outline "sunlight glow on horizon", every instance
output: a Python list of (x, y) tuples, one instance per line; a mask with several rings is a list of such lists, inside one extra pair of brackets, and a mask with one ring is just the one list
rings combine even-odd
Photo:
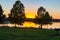
[[(37, 14), (32, 12), (27, 12), (25, 13), (26, 18), (36, 18)], [(60, 15), (59, 14), (56, 14), (57, 12), (51, 12), (49, 11), (49, 13), (51, 13), (50, 16), (52, 16), (53, 18), (55, 18), (55, 19), (60, 19)], [(11, 14), (9, 13), (10, 11), (9, 10), (5, 10), (4, 14), (8, 17), (8, 14)], [(8, 14), (7, 14), (8, 13)]]
[(25, 14), (26, 18), (36, 18), (36, 15), (31, 13), (27, 13)]

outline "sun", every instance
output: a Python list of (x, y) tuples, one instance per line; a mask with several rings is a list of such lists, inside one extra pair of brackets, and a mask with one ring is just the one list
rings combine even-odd
[(36, 15), (32, 13), (27, 13), (25, 14), (26, 18), (36, 18)]

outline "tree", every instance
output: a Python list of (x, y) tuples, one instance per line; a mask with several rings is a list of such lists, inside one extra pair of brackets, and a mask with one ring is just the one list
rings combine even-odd
[(46, 12), (43, 18), (44, 20), (43, 19), (44, 23), (45, 24), (51, 23), (52, 19), (52, 18), (49, 14), (49, 12)]
[(46, 8), (41, 7), (39, 8), (38, 9), (38, 13), (37, 11), (38, 17), (37, 19), (36, 17), (36, 21), (39, 25), (40, 24), (42, 25), (38, 27), (42, 29), (42, 26), (45, 24), (51, 24), (52, 18), (49, 14), (45, 9)]
[(2, 18), (3, 20), (3, 10), (1, 4), (0, 5), (0, 23), (3, 23)]
[(23, 8), (25, 8), (23, 4), (22, 5), (21, 1), (17, 0), (13, 6), (13, 8), (11, 10), (11, 14), (9, 14), (9, 16), (11, 23), (15, 23), (15, 28), (16, 26), (16, 24), (22, 24), (23, 20), (24, 22), (25, 14), (25, 9)]
[(37, 12), (39, 18), (42, 18), (43, 17), (46, 10), (44, 9), (46, 8), (41, 7), (37, 9), (39, 10)]

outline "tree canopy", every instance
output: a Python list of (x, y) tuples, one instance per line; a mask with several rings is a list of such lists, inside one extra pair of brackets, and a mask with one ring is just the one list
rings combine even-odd
[(25, 16), (25, 8), (23, 4), (22, 5), (21, 1), (17, 0), (15, 3), (14, 5), (13, 3), (13, 8), (11, 9), (11, 13), (9, 14), (9, 18), (12, 24), (13, 23), (18, 24), (22, 24), (23, 20), (24, 22)]
[(47, 12), (45, 8), (41, 7), (39, 9), (38, 7), (37, 15), (38, 13), (38, 17), (36, 19), (36, 23), (41, 24), (40, 28), (42, 28), (42, 25), (47, 24), (51, 24), (52, 20), (52, 18), (49, 14), (49, 12)]

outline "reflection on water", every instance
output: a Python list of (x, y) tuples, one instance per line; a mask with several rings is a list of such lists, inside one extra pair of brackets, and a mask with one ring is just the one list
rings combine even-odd
[(29, 27), (40, 28), (38, 27), (39, 25), (32, 22), (24, 22), (23, 25), (25, 27), (31, 28)]
[[(39, 25), (32, 22), (25, 22), (24, 21), (23, 26), (19, 25), (16, 26), (19, 27), (26, 27), (30, 28), (31, 27), (35, 28), (39, 28)], [(51, 28), (53, 29), (56, 28), (60, 28), (60, 23), (58, 22), (56, 22), (51, 25), (43, 25), (43, 29), (44, 28), (52, 29)], [(14, 24), (0, 24), (0, 26), (7, 26), (14, 27), (16, 25)]]
[(52, 29), (56, 28), (60, 28), (60, 22), (55, 22), (51, 25), (44, 25), (43, 28), (47, 28), (51, 29), (52, 27)]

